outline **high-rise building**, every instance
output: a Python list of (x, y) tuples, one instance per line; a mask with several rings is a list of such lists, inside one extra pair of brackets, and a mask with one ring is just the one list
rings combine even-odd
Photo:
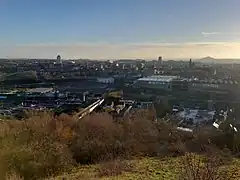
[(162, 57), (160, 55), (158, 58), (158, 62), (161, 66), (162, 62)]
[(160, 55), (158, 58), (157, 65), (157, 69), (160, 69), (162, 65), (162, 57)]
[(57, 63), (60, 64), (62, 63), (61, 56), (59, 54), (57, 57)]
[(190, 59), (189, 64), (189, 68), (192, 68), (192, 59)]
[(58, 55), (57, 58), (57, 64), (61, 65), (61, 71), (63, 71), (63, 63), (60, 55)]

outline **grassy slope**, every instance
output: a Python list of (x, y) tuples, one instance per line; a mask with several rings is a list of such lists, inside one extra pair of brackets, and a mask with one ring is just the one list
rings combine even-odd
[[(180, 170), (180, 164), (181, 158), (169, 158), (165, 160), (153, 158), (144, 158), (142, 159), (129, 161), (133, 166), (134, 168), (130, 171), (132, 172), (123, 172), (121, 175), (117, 176), (105, 176), (100, 178), (98, 175), (100, 165), (86, 166), (80, 166), (77, 168), (73, 169), (71, 173), (61, 176), (55, 178), (51, 178), (47, 180), (66, 180), (85, 179), (94, 180), (98, 179), (107, 180), (119, 180), (117, 179), (126, 180), (146, 180), (144, 179), (153, 180), (174, 180), (178, 179), (178, 175)], [(238, 160), (234, 160), (232, 165), (229, 167), (238, 167), (239, 174), (240, 176), (240, 161)]]

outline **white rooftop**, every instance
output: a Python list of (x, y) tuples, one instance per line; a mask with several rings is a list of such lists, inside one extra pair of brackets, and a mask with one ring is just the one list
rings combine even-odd
[(26, 92), (29, 93), (45, 93), (49, 92), (53, 90), (53, 88), (33, 88), (35, 89), (30, 89)]
[(195, 124), (196, 122), (206, 120), (204, 121), (211, 120), (212, 120), (215, 114), (215, 111), (209, 111), (203, 110), (193, 109), (187, 110), (189, 109), (185, 109), (185, 110), (179, 113), (179, 117), (183, 118), (187, 120), (188, 120), (192, 119)]
[(156, 81), (167, 82), (171, 82), (172, 80), (177, 78), (177, 76), (167, 76), (157, 75), (153, 75), (155, 76), (144, 77), (137, 80), (140, 81)]

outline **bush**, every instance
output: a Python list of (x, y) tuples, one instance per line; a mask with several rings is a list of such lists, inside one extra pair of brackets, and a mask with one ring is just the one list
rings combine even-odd
[(24, 180), (22, 177), (15, 173), (10, 173), (12, 174), (7, 174), (6, 176), (6, 180)]
[[(123, 158), (128, 158), (140, 156), (182, 156), (189, 152), (210, 154), (218, 159), (221, 164), (229, 164), (232, 160), (233, 147), (238, 147), (238, 139), (236, 135), (232, 142), (227, 141), (226, 134), (212, 129), (207, 131), (203, 129), (193, 134), (186, 132), (177, 131), (175, 125), (162, 121), (155, 122), (154, 111), (140, 111), (134, 113), (120, 121), (112, 118), (109, 114), (104, 113), (96, 114), (92, 114), (79, 120), (76, 117), (63, 114), (54, 118), (52, 114), (47, 112), (41, 113), (28, 113), (29, 118), (22, 121), (14, 121), (0, 122), (0, 178), (15, 174), (25, 179), (37, 179), (56, 174), (69, 169), (77, 163), (86, 164), (108, 161), (115, 162), (114, 159)], [(105, 172), (104, 167), (101, 174), (111, 174), (111, 172)], [(114, 169), (110, 171), (119, 171)], [(122, 167), (114, 167), (117, 169)]]
[(29, 120), (23, 121), (9, 122), (4, 135), (1, 139), (2, 139), (0, 149), (0, 177), (4, 178), (10, 173), (15, 173), (27, 180), (30, 179), (36, 179), (40, 178), (45, 177), (52, 174), (56, 174), (71, 167), (74, 163), (71, 153), (66, 145), (59, 142), (52, 128), (52, 120), (50, 115), (45, 114), (43, 120), (41, 116), (32, 116)]
[(84, 118), (76, 123), (73, 128), (74, 133), (74, 137), (72, 142), (70, 146), (75, 158), (78, 162), (86, 164), (100, 161), (118, 157), (140, 156), (145, 155), (153, 156), (157, 154), (160, 145), (159, 138), (159, 131), (156, 125), (156, 122), (146, 118), (140, 117), (137, 119), (133, 118), (123, 121), (119, 122), (115, 122), (110, 115), (102, 113), (104, 114), (94, 114), (90, 116)]
[(113, 160), (108, 162), (102, 163), (99, 169), (98, 170), (98, 175), (99, 177), (108, 176), (117, 176), (123, 173), (124, 172), (131, 172), (133, 169), (133, 164), (131, 164), (125, 161), (118, 159), (117, 160)]
[(237, 170), (229, 170), (231, 169), (224, 167), (223, 169), (221, 166), (221, 160), (218, 159), (218, 156), (212, 156), (210, 153), (207, 157), (207, 160), (202, 157), (194, 154), (188, 153), (182, 158), (181, 162), (181, 166), (180, 179), (187, 180), (205, 180), (209, 179), (214, 180), (231, 180), (238, 179), (239, 177), (237, 173)]
[(70, 148), (72, 151), (77, 162), (85, 164), (91, 163), (98, 162), (102, 160), (118, 156), (119, 150), (118, 141), (116, 140), (120, 139), (121, 132), (119, 131), (121, 130), (118, 126), (109, 115), (103, 114), (93, 114), (95, 115), (88, 116), (79, 121), (74, 125), (73, 129), (74, 133), (73, 140), (71, 141)]
[(124, 132), (123, 130), (122, 140), (121, 140), (125, 150), (127, 152), (131, 155), (149, 155), (151, 156), (156, 155), (157, 149), (159, 145), (160, 145), (158, 140), (159, 138), (159, 132), (157, 128), (156, 123), (150, 119), (143, 118), (145, 117), (143, 116), (139, 117), (139, 118), (128, 121), (123, 122), (122, 125)]

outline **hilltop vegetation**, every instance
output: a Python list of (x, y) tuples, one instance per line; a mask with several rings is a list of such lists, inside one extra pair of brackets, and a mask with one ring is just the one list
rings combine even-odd
[[(200, 180), (209, 175), (208, 169), (214, 169), (210, 173), (217, 177), (224, 169), (224, 173), (221, 177), (227, 179), (227, 176), (233, 176), (236, 180), (237, 176), (236, 172), (240, 169), (236, 169), (238, 161), (234, 156), (239, 149), (238, 134), (233, 135), (227, 131), (217, 131), (213, 129), (208, 131), (200, 130), (194, 134), (176, 131), (174, 124), (162, 122), (155, 122), (155, 113), (152, 111), (141, 111), (131, 114), (128, 118), (117, 121), (107, 114), (103, 113), (99, 114), (93, 114), (78, 121), (75, 116), (62, 115), (54, 118), (52, 114), (48, 113), (33, 113), (29, 118), (22, 121), (13, 120), (0, 122), (0, 179), (23, 179), (27, 180), (42, 179), (77, 179), (95, 179), (104, 178), (111, 179), (115, 176), (121, 177), (121, 179), (179, 179), (182, 175), (187, 180), (196, 176), (195, 180)], [(189, 166), (194, 168), (189, 170)]]

